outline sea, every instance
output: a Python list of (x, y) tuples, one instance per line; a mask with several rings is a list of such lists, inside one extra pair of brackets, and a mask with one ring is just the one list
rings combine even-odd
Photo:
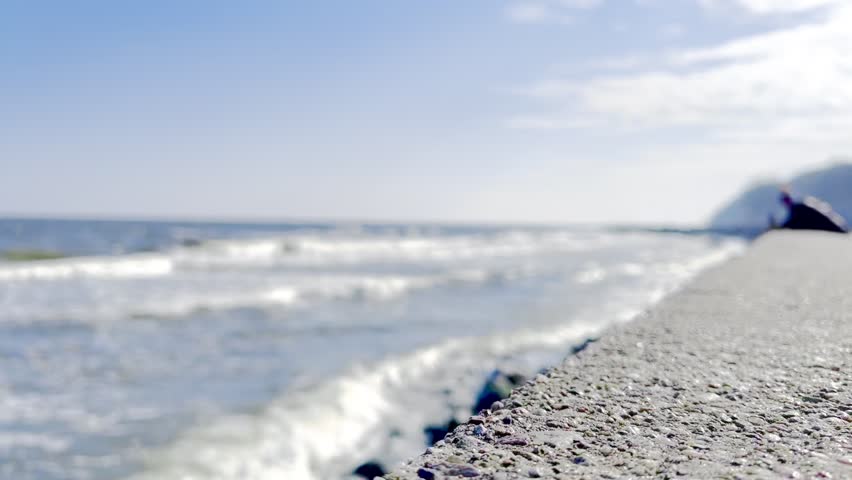
[(630, 321), (699, 272), (743, 251), (746, 239), (711, 232), (620, 227), (325, 223), (272, 224), (22, 219), (0, 219), (0, 478), (22, 480), (180, 479), (184, 480), (353, 479), (356, 467), (370, 461), (389, 469), (428, 447), (427, 428), (467, 417), (486, 379), (496, 371), (529, 376), (563, 360), (576, 347), (611, 326)]

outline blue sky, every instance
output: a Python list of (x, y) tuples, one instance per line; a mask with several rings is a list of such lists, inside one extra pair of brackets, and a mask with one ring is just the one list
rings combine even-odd
[(0, 212), (16, 215), (268, 219), (288, 218), (465, 221), (698, 223), (755, 177), (786, 175), (852, 151), (852, 52), (852, 8), (840, 0), (474, 0), (158, 1), (134, 2), (9, 0), (0, 9)]

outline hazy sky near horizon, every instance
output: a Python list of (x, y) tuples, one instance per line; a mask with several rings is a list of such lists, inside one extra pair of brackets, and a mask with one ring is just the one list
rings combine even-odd
[(358, 0), (149, 1), (143, 2), (9, 0), (0, 7), (0, 214), (272, 219), (305, 218), (479, 221), (697, 223), (756, 177), (782, 177), (852, 151), (852, 3), (842, 0)]

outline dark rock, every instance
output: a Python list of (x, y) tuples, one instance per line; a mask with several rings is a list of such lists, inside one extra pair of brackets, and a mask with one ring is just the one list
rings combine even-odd
[(472, 424), (476, 425), (481, 424), (485, 422), (485, 418), (482, 416), (478, 415), (474, 415), (469, 419), (469, 423)]
[(476, 414), (486, 409), (492, 408), (495, 402), (505, 399), (513, 389), (522, 384), (526, 379), (524, 376), (516, 373), (508, 374), (495, 369), (489, 376), (479, 393), (472, 412)]
[(446, 425), (434, 426), (428, 426), (423, 430), (427, 437), (427, 446), (435, 445), (438, 441), (442, 440), (460, 424), (456, 419), (451, 419)]
[(437, 480), (440, 478), (436, 472), (432, 470), (424, 468), (419, 468), (417, 472), (418, 477), (425, 480)]
[(363, 464), (356, 468), (353, 472), (354, 476), (359, 476), (368, 480), (372, 480), (376, 477), (380, 477), (384, 476), (386, 472), (381, 464), (375, 461), (371, 461)]
[(590, 346), (590, 345), (599, 340), (596, 338), (587, 338), (582, 344), (576, 345), (571, 348), (571, 354), (576, 355), (584, 350)]

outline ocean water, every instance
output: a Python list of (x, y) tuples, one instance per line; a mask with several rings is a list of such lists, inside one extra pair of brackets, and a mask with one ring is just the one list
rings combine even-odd
[(744, 240), (702, 233), (671, 233), (625, 229), (431, 226), (427, 225), (280, 225), (22, 220), (0, 220), (0, 252), (47, 251), (64, 254), (66, 258), (25, 261), (0, 260), (0, 479), (343, 479), (360, 463), (373, 459), (389, 467), (425, 449), (424, 427), (467, 415), (484, 380), (493, 369), (530, 375), (565, 358), (571, 348), (615, 323), (627, 321), (700, 271), (742, 251)]

